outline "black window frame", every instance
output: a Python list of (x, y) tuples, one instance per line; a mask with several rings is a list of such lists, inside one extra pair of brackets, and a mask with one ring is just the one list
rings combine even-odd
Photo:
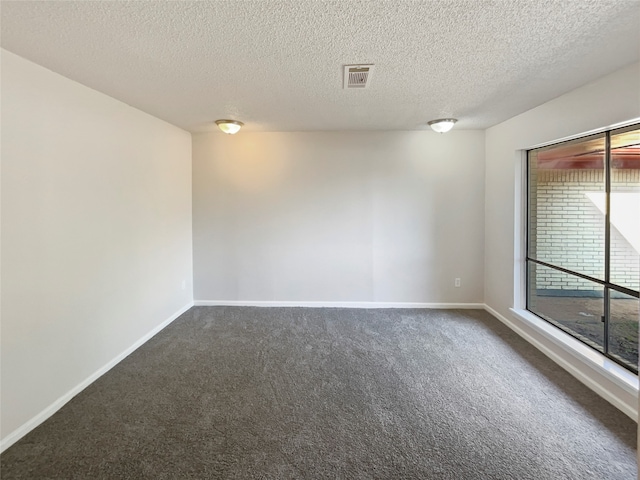
[[(633, 130), (640, 129), (640, 122), (596, 133), (592, 133), (547, 145), (543, 148), (562, 145), (572, 141), (588, 138), (592, 136), (604, 134), (605, 142), (604, 174), (605, 186), (605, 199), (604, 280), (530, 257), (531, 206), (530, 201), (530, 190), (531, 168), (530, 153), (543, 147), (534, 148), (526, 150), (525, 165), (525, 204), (526, 208), (525, 221), (525, 306), (526, 310), (567, 334), (626, 369), (638, 375), (638, 363), (633, 369), (630, 363), (621, 360), (609, 352), (610, 299), (612, 290), (640, 299), (640, 292), (621, 285), (615, 284), (610, 282), (611, 240), (610, 201), (611, 187), (611, 135)], [(603, 320), (604, 326), (603, 337), (603, 350), (596, 349), (584, 339), (559, 323), (552, 321), (539, 315), (530, 308), (530, 278), (532, 262), (539, 265), (593, 282), (602, 286), (604, 291), (604, 311)]]

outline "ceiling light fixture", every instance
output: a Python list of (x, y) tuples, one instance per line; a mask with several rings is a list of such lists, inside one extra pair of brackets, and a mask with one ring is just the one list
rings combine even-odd
[(446, 118), (444, 119), (440, 119), (429, 121), (428, 124), (432, 129), (434, 131), (438, 133), (445, 133), (452, 129), (454, 125), (457, 121), (457, 119), (451, 118)]
[(242, 122), (238, 121), (225, 119), (214, 121), (221, 131), (227, 134), (234, 134), (238, 132), (244, 124)]

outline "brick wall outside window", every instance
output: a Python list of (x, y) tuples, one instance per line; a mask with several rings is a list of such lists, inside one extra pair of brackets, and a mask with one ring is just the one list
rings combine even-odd
[[(538, 220), (531, 223), (530, 251), (533, 258), (604, 280), (604, 215), (587, 196), (587, 192), (604, 192), (604, 174), (602, 170), (576, 169), (540, 170), (532, 169), (530, 179), (531, 202), (530, 206), (531, 218)], [(611, 281), (638, 291), (640, 280), (640, 264), (636, 250), (612, 224), (611, 229)], [(602, 287), (589, 281), (549, 269), (538, 269), (536, 273), (536, 285), (538, 290), (564, 291), (587, 295), (591, 292), (602, 292)], [(640, 170), (636, 169), (612, 170), (611, 181), (612, 191), (637, 191), (640, 184)]]

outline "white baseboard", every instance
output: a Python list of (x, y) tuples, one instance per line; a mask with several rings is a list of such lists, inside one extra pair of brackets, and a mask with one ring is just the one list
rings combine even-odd
[[(590, 376), (576, 367), (573, 363), (560, 356), (547, 345), (529, 334), (519, 327), (515, 321), (505, 317), (489, 306), (485, 304), (484, 309), (538, 349), (548, 357), (585, 385), (638, 423), (638, 403), (636, 397), (634, 402), (630, 403), (618, 396), (599, 381), (598, 376), (601, 376), (606, 378), (623, 389), (630, 392), (629, 387), (621, 384), (620, 380), (605, 369), (598, 368), (597, 364), (581, 358), (568, 348), (559, 343), (553, 343), (569, 353), (573, 359), (599, 375)], [(637, 389), (635, 394), (637, 398)]]
[(350, 308), (373, 309), (406, 308), (447, 309), (484, 309), (485, 305), (481, 303), (430, 303), (408, 302), (345, 302), (323, 301), (263, 301), (213, 300), (195, 300), (193, 306), (240, 306), (263, 307), (298, 307), (321, 308)]
[(149, 340), (181, 315), (192, 307), (194, 303), (189, 303), (177, 311), (162, 323), (146, 334), (132, 345), (69, 391), (63, 395), (39, 413), (4, 438), (0, 442), (0, 453), (4, 451), (31, 431), (49, 418), (74, 397), (92, 383)]

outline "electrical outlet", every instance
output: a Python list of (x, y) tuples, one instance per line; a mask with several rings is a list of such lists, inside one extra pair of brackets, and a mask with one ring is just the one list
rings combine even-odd
[(455, 287), (460, 287), (461, 285), (461, 279), (459, 278), (455, 278), (454, 283)]
[(186, 280), (182, 280), (181, 285), (182, 290), (186, 290)]

